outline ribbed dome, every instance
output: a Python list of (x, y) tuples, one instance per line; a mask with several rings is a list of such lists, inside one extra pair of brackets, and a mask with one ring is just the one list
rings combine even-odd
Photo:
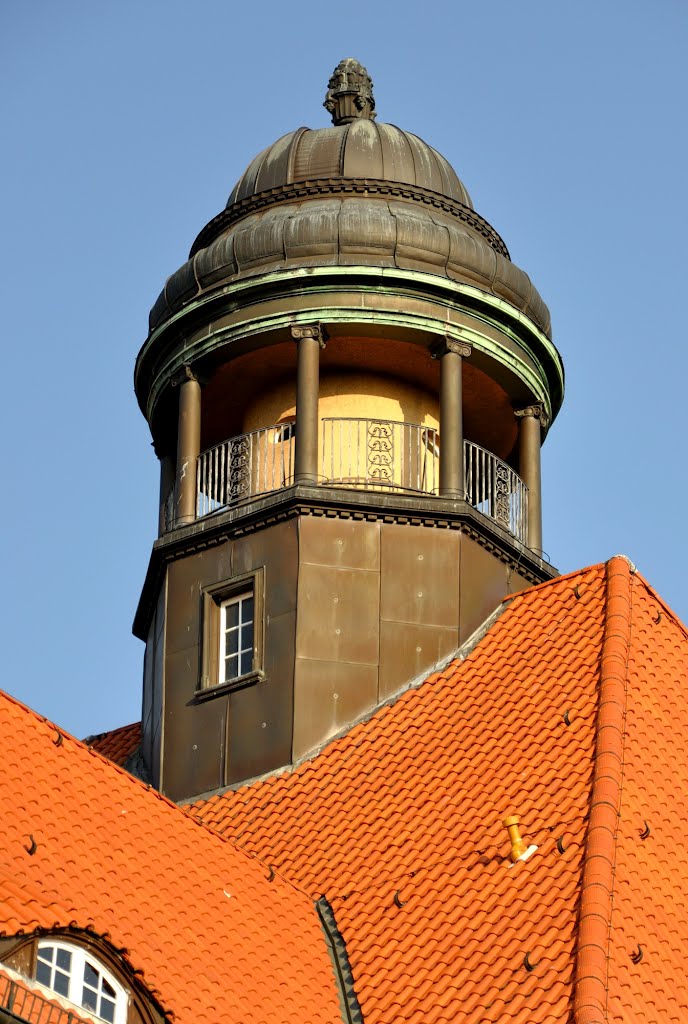
[(549, 311), (526, 274), (512, 263), (506, 246), (496, 231), (474, 210), (469, 194), (448, 161), (414, 134), (376, 121), (372, 83), (364, 67), (350, 57), (339, 64), (330, 80), (325, 105), (333, 117), (333, 127), (315, 129), (299, 128), (279, 138), (254, 158), (231, 192), (225, 208), (204, 227), (192, 245), (189, 261), (171, 276), (150, 314), (151, 331), (200, 295), (242, 279), (270, 273), (318, 267), (377, 267), (424, 273), (472, 285), (500, 296), (533, 319), (546, 334), (550, 331)]
[(365, 179), (401, 183), (434, 192), (473, 209), (470, 196), (448, 161), (439, 153), (415, 135), (388, 124), (378, 124), (371, 120), (355, 119), (351, 123), (313, 130), (300, 128), (280, 138), (254, 158), (230, 194), (227, 207), (264, 191), (305, 181), (336, 178)]

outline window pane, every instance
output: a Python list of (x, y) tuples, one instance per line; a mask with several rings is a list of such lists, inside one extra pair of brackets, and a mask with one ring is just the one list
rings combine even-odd
[(235, 602), (226, 606), (226, 628), (230, 628), (238, 625), (239, 621), (239, 604)]
[(241, 644), (241, 648), (244, 650), (248, 648), (253, 648), (254, 642), (254, 630), (253, 623), (250, 623), (242, 629)]
[(115, 1009), (115, 1003), (103, 998), (101, 1004), (99, 1016), (110, 1024), (114, 1021)]
[(63, 996), (67, 996), (69, 989), (69, 976), (57, 971), (56, 970), (53, 983), (50, 987), (57, 993)]
[(56, 961), (57, 965), (60, 969), (69, 973), (71, 969), (71, 952), (56, 946)]
[(238, 673), (238, 657), (236, 655), (226, 659), (225, 664), (225, 680), (230, 680), (237, 677)]
[(252, 621), (254, 617), (254, 599), (252, 595), (245, 598), (242, 602), (242, 621), (245, 622)]
[(229, 656), (237, 653), (238, 647), (239, 630), (237, 628), (226, 633), (225, 646), (225, 654)]
[(103, 977), (101, 985), (101, 991), (107, 996), (114, 1000), (116, 997), (115, 991)]
[(88, 988), (84, 987), (82, 998), (82, 1006), (87, 1009), (94, 1011), (97, 1011), (97, 994)]
[(40, 959), (40, 952), (38, 961), (37, 959), (36, 976), (36, 980), (42, 984), (50, 987), (51, 975), (50, 967)]
[(250, 651), (246, 651), (241, 654), (241, 662), (240, 674), (242, 675), (251, 672), (252, 668), (252, 659), (253, 653), (252, 648)]
[(87, 961), (84, 966), (84, 983), (98, 990), (99, 973)]

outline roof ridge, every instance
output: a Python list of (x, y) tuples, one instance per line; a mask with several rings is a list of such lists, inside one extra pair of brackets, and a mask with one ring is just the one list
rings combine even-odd
[(590, 806), (590, 819), (585, 844), (576, 957), (576, 976), (574, 998), (574, 1024), (607, 1024), (608, 966), (617, 836), (623, 779), (624, 738), (631, 625), (631, 576), (636, 571), (627, 558), (617, 554), (606, 563), (607, 586), (604, 636), (601, 655), (599, 700), (596, 733), (596, 746)]

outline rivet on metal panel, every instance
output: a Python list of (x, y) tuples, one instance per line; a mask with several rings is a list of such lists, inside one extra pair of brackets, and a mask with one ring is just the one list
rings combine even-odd
[(261, 724), (261, 728), (265, 729), (266, 727), (266, 722), (264, 722)]

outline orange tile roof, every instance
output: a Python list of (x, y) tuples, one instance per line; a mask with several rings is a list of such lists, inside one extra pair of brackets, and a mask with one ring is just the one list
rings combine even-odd
[(2, 812), (0, 934), (8, 936), (60, 929), (89, 930), (106, 939), (138, 976), (171, 1020), (182, 1022), (252, 1021), (330, 1023), (341, 1020), (334, 976), (317, 912), (308, 898), (278, 876), (269, 881), (267, 868), (196, 822), (183, 811), (99, 755), (5, 695), (0, 695), (0, 726), (3, 738), (3, 769), (0, 775), (0, 808)]
[[(366, 1024), (388, 1021), (521, 1024), (683, 1021), (688, 1020), (688, 984), (682, 955), (688, 938), (681, 898), (688, 885), (688, 863), (681, 808), (688, 781), (688, 735), (681, 689), (688, 667), (687, 633), (623, 557), (525, 591), (509, 600), (501, 616), (467, 659), (451, 664), (292, 771), (201, 801), (188, 810), (314, 897), (327, 895), (346, 945)], [(539, 848), (529, 860), (508, 868), (509, 843), (501, 819), (514, 810), (520, 816), (525, 839)], [(628, 955), (641, 945), (644, 958), (637, 964)]]
[(136, 722), (102, 733), (85, 738), (84, 743), (118, 765), (123, 766), (127, 760), (139, 747), (141, 740), (141, 722)]

